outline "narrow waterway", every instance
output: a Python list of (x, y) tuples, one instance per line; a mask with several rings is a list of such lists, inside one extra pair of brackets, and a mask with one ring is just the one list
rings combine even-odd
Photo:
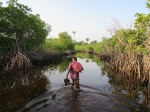
[[(100, 60), (97, 56), (86, 54), (76, 54), (78, 61), (84, 66), (84, 71), (80, 75), (80, 83), (81, 91), (76, 92), (71, 90), (69, 86), (65, 86), (63, 81), (66, 76), (67, 72), (68, 65), (71, 60), (71, 57), (67, 57), (63, 59), (59, 63), (50, 65), (43, 67), (37, 67), (29, 71), (23, 71), (0, 77), (0, 112), (17, 112), (15, 111), (22, 112), (36, 112), (34, 111), (43, 112), (101, 112), (105, 112), (140, 111), (144, 112), (149, 111), (145, 108), (149, 104), (148, 94), (146, 92), (148, 88), (144, 87), (139, 89), (137, 84), (134, 88), (134, 83), (126, 82), (128, 83), (122, 81), (121, 75), (117, 74), (112, 74), (108, 67), (108, 63), (100, 61)], [(52, 96), (56, 96), (53, 99)], [(132, 88), (129, 87), (132, 86)]]
[[(104, 74), (102, 75), (101, 67), (99, 67), (94, 61), (93, 63), (91, 59), (82, 59), (78, 58), (78, 60), (81, 64), (82, 62), (83, 68), (84, 66), (84, 70), (81, 74), (80, 72), (80, 84), (86, 86), (90, 87), (94, 89), (99, 90), (103, 92), (108, 92), (106, 93), (110, 92), (111, 85), (110, 85), (108, 81), (109, 81), (109, 78), (105, 75)], [(48, 69), (48, 71), (45, 71), (45, 73), (48, 77), (51, 82), (51, 89), (58, 88), (63, 85), (64, 85), (63, 80), (66, 76), (67, 72), (67, 70), (63, 72), (61, 72), (58, 70), (57, 69), (53, 75), (51, 75), (51, 72), (50, 74)], [(68, 65), (67, 66), (68, 68)]]

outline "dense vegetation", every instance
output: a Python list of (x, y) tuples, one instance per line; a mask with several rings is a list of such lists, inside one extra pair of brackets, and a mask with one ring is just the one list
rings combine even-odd
[[(117, 20), (114, 20), (114, 22), (113, 26), (108, 27), (107, 31), (108, 29), (109, 33), (110, 31), (111, 37), (107, 38), (105, 36), (101, 42), (93, 41), (89, 44), (85, 42), (82, 41), (77, 43), (75, 47), (75, 50), (80, 51), (91, 51), (95, 53), (101, 54), (113, 52), (121, 52), (119, 53), (125, 52), (140, 53), (144, 54), (148, 53), (149, 45), (147, 45), (149, 40), (149, 36), (150, 30), (149, 32), (150, 20), (150, 14), (137, 13), (135, 16), (136, 16), (136, 19), (134, 23), (134, 29), (132, 26), (128, 28), (124, 28)], [(146, 4), (148, 9), (149, 7), (150, 9), (150, 1), (148, 0), (147, 0)], [(87, 42), (87, 39), (86, 40)]]
[[(145, 46), (144, 42), (145, 43), (147, 39), (147, 36), (142, 33), (144, 32), (137, 28), (135, 29), (120, 29), (116, 31), (112, 31), (110, 32), (114, 32), (114, 36), (113, 34), (111, 38), (106, 38), (106, 37), (100, 42), (92, 41), (89, 45), (88, 43), (84, 43), (78, 42), (75, 47), (75, 50), (78, 51), (82, 51), (91, 52), (99, 54), (103, 54), (113, 52), (124, 52), (141, 53), (147, 53)], [(139, 19), (138, 17), (136, 21)], [(113, 29), (112, 27), (111, 31)], [(136, 22), (135, 25), (137, 24)]]
[[(114, 20), (114, 25), (106, 30), (110, 31), (111, 37), (108, 38), (104, 37), (100, 43), (95, 40), (89, 43), (90, 39), (86, 37), (86, 42), (83, 41), (79, 42), (74, 42), (71, 36), (66, 32), (62, 32), (58, 34), (58, 38), (47, 38), (51, 29), (50, 25), (48, 25), (45, 21), (41, 20), (40, 15), (36, 14), (32, 14), (32, 10), (29, 7), (19, 3), (17, 0), (9, 0), (5, 7), (0, 1), (0, 67), (4, 71), (10, 71), (14, 69), (25, 69), (33, 64), (30, 62), (36, 62), (36, 63), (40, 60), (47, 62), (47, 60), (58, 60), (57, 56), (61, 57), (63, 55), (53, 55), (53, 53), (61, 54), (67, 51), (73, 51), (73, 50), (82, 52), (95, 53), (103, 59), (107, 58), (107, 65), (109, 69), (111, 69), (112, 74), (107, 74), (111, 77), (116, 77), (115, 81), (111, 80), (109, 81), (115, 85), (116, 82), (120, 83), (120, 86), (126, 87), (126, 83), (130, 87), (130, 82), (136, 84), (127, 89), (133, 91), (133, 87), (140, 89), (141, 85), (139, 84), (144, 84), (144, 87), (148, 87), (148, 80), (150, 84), (150, 21), (150, 14), (136, 13), (136, 18), (134, 24), (134, 28), (132, 27), (125, 28), (116, 20)], [(64, 72), (69, 61), (65, 60), (60, 66), (58, 66), (60, 72)], [(44, 76), (38, 76), (42, 74), (37, 72), (38, 77), (40, 82), (43, 82), (43, 88), (47, 84), (47, 80)], [(86, 58), (88, 63), (88, 59), (93, 59), (100, 67), (103, 63), (99, 64), (99, 57), (90, 57), (93, 55), (88, 55), (90, 56)], [(37, 78), (35, 78), (35, 81), (31, 82), (32, 86), (35, 82), (35, 88), (39, 86), (36, 82)], [(147, 0), (146, 5), (149, 10), (150, 8), (150, 0)], [(82, 58), (83, 54), (77, 54), (78, 57)], [(12, 90), (11, 94), (14, 94), (16, 90)], [(3, 81), (7, 83), (7, 79)], [(30, 93), (34, 92), (34, 88)], [(105, 69), (101, 72), (104, 72), (106, 68), (102, 68)], [(45, 89), (40, 91), (42, 92), (46, 90)], [(122, 94), (121, 91), (117, 93)], [(41, 80), (40, 77), (44, 77)], [(27, 95), (31, 95), (28, 92)], [(17, 81), (22, 80), (21, 78)], [(14, 104), (17, 105), (16, 101)], [(146, 94), (148, 94), (146, 89)], [(72, 32), (75, 34), (75, 31)], [(24, 93), (24, 90), (21, 91)]]
[(19, 3), (18, 2), (17, 0), (9, 0), (6, 4), (8, 5), (4, 6), (0, 1), (0, 67), (1, 67), (6, 71), (8, 71), (16, 68), (19, 69), (26, 68), (31, 66), (34, 58), (38, 59), (45, 59), (45, 57), (50, 57), (51, 53), (48, 54), (47, 52), (53, 52), (51, 51), (58, 52), (64, 52), (67, 50), (73, 50), (74, 48), (74, 44), (72, 40), (70, 35), (67, 34), (67, 32), (63, 32), (59, 34), (59, 38), (53, 39), (47, 39), (48, 36), (50, 31), (51, 31), (51, 27), (47, 23), (40, 19), (40, 15), (36, 14), (36, 15), (32, 14), (32, 10), (29, 7)]
[(74, 44), (72, 39), (70, 35), (69, 36), (67, 32), (62, 32), (58, 34), (59, 38), (54, 38), (46, 39), (46, 41), (43, 47), (45, 50), (57, 52), (65, 52), (67, 50), (74, 50)]
[[(126, 75), (129, 79), (132, 75), (132, 79), (139, 80), (140, 80), (141, 83), (145, 81), (148, 85), (147, 81), (148, 82), (150, 83), (150, 56), (149, 58), (150, 52), (150, 14), (137, 13), (135, 16), (136, 16), (135, 22), (134, 23), (134, 27), (124, 27), (116, 20), (114, 20), (114, 24), (106, 29), (111, 33), (111, 37), (107, 38), (102, 38), (104, 39), (100, 42), (94, 41), (88, 44), (88, 42), (80, 42), (76, 43), (75, 48), (76, 51), (79, 51), (93, 53), (100, 55), (101, 58), (107, 60), (109, 64), (109, 66), (114, 72), (118, 72), (120, 74), (126, 74)], [(149, 7), (150, 9), (150, 0), (147, 0), (146, 4), (148, 9)]]
[[(132, 26), (127, 28), (125, 28), (116, 20), (114, 20), (114, 24), (106, 29), (111, 33), (111, 37), (108, 38), (104, 37), (101, 42), (93, 41), (89, 44), (86, 38), (87, 43), (82, 41), (81, 42), (77, 42), (76, 47), (75, 45), (75, 50), (80, 51), (85, 51), (89, 52), (90, 51), (99, 54), (103, 54), (115, 52), (121, 52), (119, 53), (126, 52), (135, 53), (139, 54), (140, 53), (145, 54), (149, 53), (149, 45), (148, 45), (150, 30), (149, 31), (150, 21), (150, 14), (137, 13), (135, 16), (136, 16), (136, 19), (134, 23), (134, 29)], [(147, 8), (150, 8), (150, 0), (147, 0), (146, 4)]]
[(28, 51), (34, 50), (39, 48), (39, 47), (43, 45), (44, 42), (50, 31), (50, 26), (45, 23), (45, 22), (41, 20), (39, 15), (36, 15), (32, 14), (32, 10), (27, 6), (24, 5), (17, 2), (17, 0), (9, 0), (6, 7), (3, 6), (1, 2), (0, 5), (0, 62), (2, 67), (7, 71), (8, 71), (15, 68), (22, 68), (29, 67), (31, 64), (29, 59), (27, 58), (26, 53)]
[[(31, 61), (28, 56), (31, 51), (30, 57), (32, 55), (38, 59), (43, 59), (42, 56), (44, 57), (44, 54), (40, 52), (34, 52), (42, 48), (44, 52), (62, 53), (71, 50), (88, 52), (98, 54), (98, 55), (109, 56), (110, 62), (113, 66), (112, 68), (119, 66), (121, 71), (126, 70), (129, 66), (133, 69), (136, 68), (135, 71), (138, 75), (140, 77), (141, 72), (144, 67), (149, 68), (144, 66), (141, 60), (142, 56), (149, 54), (149, 34), (150, 14), (143, 14), (136, 13), (136, 19), (134, 23), (134, 28), (132, 27), (125, 28), (116, 20), (114, 20), (114, 25), (106, 29), (111, 33), (111, 37), (108, 38), (104, 37), (101, 42), (93, 41), (89, 43), (90, 38), (86, 38), (86, 42), (83, 41), (79, 42), (73, 42), (71, 36), (66, 32), (62, 32), (58, 34), (58, 38), (46, 38), (51, 30), (50, 26), (40, 19), (41, 16), (32, 14), (32, 10), (29, 7), (19, 3), (15, 0), (9, 0), (4, 8), (1, 2), (0, 4), (0, 61), (1, 65), (6, 71), (15, 67), (20, 68), (24, 68), (31, 65)], [(150, 1), (147, 0), (146, 4), (149, 9), (150, 6)], [(46, 53), (46, 57), (50, 57), (48, 53)], [(132, 70), (129, 70), (129, 74), (130, 74)], [(139, 65), (143, 65), (140, 68)], [(126, 59), (126, 63), (124, 62)], [(118, 64), (122, 63), (122, 65)], [(37, 54), (40, 53), (40, 55)]]
[(48, 34), (50, 30), (50, 26), (45, 23), (45, 22), (41, 20), (39, 15), (36, 15), (32, 14), (32, 10), (27, 6), (23, 5), (19, 3), (15, 0), (11, 0), (7, 2), (7, 6), (6, 7), (0, 6), (0, 40), (1, 38), (0, 45), (0, 53), (6, 53), (12, 51), (21, 51), (32, 50), (40, 46), (44, 41)]

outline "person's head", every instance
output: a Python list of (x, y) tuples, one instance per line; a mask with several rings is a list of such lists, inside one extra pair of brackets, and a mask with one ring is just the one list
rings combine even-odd
[(78, 58), (74, 57), (72, 59), (73, 63), (75, 61), (77, 61), (77, 59)]

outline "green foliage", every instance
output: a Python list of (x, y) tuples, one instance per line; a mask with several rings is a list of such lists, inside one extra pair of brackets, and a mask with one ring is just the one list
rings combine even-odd
[[(147, 53), (147, 49), (145, 47), (145, 41), (149, 38), (150, 14), (137, 13), (136, 16), (135, 25), (134, 23), (135, 28), (133, 29), (120, 29), (116, 31), (114, 35), (110, 38), (104, 38), (100, 43), (95, 40), (88, 44), (90, 38), (86, 38), (87, 43), (83, 41), (77, 42), (76, 41), (75, 47), (73, 41), (71, 37), (67, 32), (63, 32), (58, 35), (59, 38), (47, 39), (46, 38), (50, 30), (50, 26), (45, 23), (45, 22), (41, 20), (39, 15), (33, 15), (31, 12), (33, 11), (29, 7), (24, 5), (17, 2), (17, 0), (9, 0), (6, 7), (3, 6), (1, 1), (0, 4), (0, 53), (6, 53), (10, 51), (21, 51), (32, 50), (38, 48), (43, 45), (43, 48), (50, 51), (61, 52), (63, 52), (67, 50), (74, 50), (74, 46), (76, 51), (82, 51), (93, 52), (98, 54), (102, 54), (114, 52), (126, 52), (143, 53)], [(150, 8), (150, 0), (147, 0), (146, 4), (147, 8)], [(74, 30), (73, 33), (75, 34)]]
[(136, 17), (137, 17), (135, 21), (135, 28), (139, 29), (141, 33), (142, 33), (146, 32), (149, 28), (150, 24), (150, 14), (146, 14), (140, 13), (142, 14), (138, 13), (137, 12)]
[(44, 45), (44, 49), (51, 51), (59, 52), (63, 52), (67, 50), (74, 50), (74, 44), (72, 39), (70, 35), (69, 36), (67, 32), (62, 32), (58, 34), (59, 38), (47, 39)]
[(40, 46), (44, 41), (48, 34), (50, 30), (50, 26), (45, 23), (45, 22), (41, 20), (39, 15), (33, 15), (31, 9), (27, 6), (24, 5), (17, 2), (17, 0), (11, 0), (7, 2), (7, 6), (5, 7), (4, 8), (1, 4), (0, 11), (0, 46), (2, 49), (1, 51), (2, 53), (7, 51), (17, 51), (15, 50), (24, 51), (34, 49)]
[(145, 47), (144, 44), (143, 44), (146, 39), (139, 31), (138, 29), (121, 29), (123, 30), (119, 30), (111, 39), (110, 44), (114, 51), (124, 52), (128, 52), (143, 53), (141, 52), (145, 53), (145, 49), (144, 51)]
[(87, 44), (89, 42), (90, 38), (86, 38)]
[(91, 43), (93, 44), (84, 44), (86, 43), (82, 44), (76, 44), (75, 46), (75, 50), (78, 51), (84, 51), (89, 52), (100, 53), (102, 49), (102, 45), (101, 42), (99, 42), (95, 44)]
[(91, 54), (85, 53), (78, 53), (75, 55), (77, 58), (86, 59), (87, 62), (90, 60), (93, 62), (97, 63), (98, 66), (101, 66), (101, 62), (99, 58), (99, 56)]
[(150, 0), (147, 0), (146, 3), (146, 7), (150, 9)]
[(89, 44), (84, 44), (80, 45), (76, 44), (75, 46), (75, 50), (78, 51), (83, 51), (92, 52), (93, 51), (93, 47)]
[[(113, 29), (112, 27), (112, 32), (110, 29), (110, 33), (114, 32), (114, 35), (110, 38), (103, 38), (103, 40), (101, 42), (93, 41), (89, 44), (87, 44), (89, 40), (90, 39), (86, 38), (87, 43), (83, 42), (78, 42), (75, 47), (75, 50), (80, 51), (94, 51), (94, 53), (105, 54), (111, 54), (112, 52), (116, 52), (120, 53), (124, 52), (135, 53), (139, 54), (140, 53), (147, 54), (149, 50), (150, 32), (150, 14), (137, 13), (135, 16), (136, 16), (135, 24), (133, 29), (123, 29), (122, 27), (116, 26)], [(149, 10), (150, 8), (150, 0), (147, 0), (146, 5)], [(115, 23), (115, 24), (119, 25), (119, 23), (116, 23), (116, 20)]]
[[(119, 52), (117, 53), (127, 52), (140, 54), (139, 53), (147, 54), (149, 49), (149, 45), (150, 29), (150, 14), (137, 13), (135, 16), (136, 16), (135, 24), (134, 25), (134, 29), (113, 28), (113, 30), (116, 29), (114, 32), (116, 33), (110, 38), (102, 38), (104, 39), (100, 42), (93, 41), (89, 44), (79, 43), (75, 46), (75, 49), (81, 51), (88, 51), (90, 46), (90, 48), (93, 48), (94, 52), (95, 53), (105, 54), (109, 54), (113, 52)], [(147, 0), (146, 4), (149, 9), (150, 7), (150, 0)]]
[(93, 40), (95, 41), (91, 41), (91, 44), (96, 44), (97, 42), (97, 40)]
[(101, 54), (107, 54), (113, 52), (126, 52), (141, 53), (145, 53), (143, 54), (147, 53), (147, 51), (144, 45), (144, 41), (145, 42), (147, 38), (143, 35), (143, 30), (142, 33), (140, 29), (121, 29), (117, 31), (115, 35), (114, 35), (110, 38), (103, 38), (103, 40), (102, 41), (97, 43), (95, 42), (96, 43), (91, 42), (90, 44), (79, 44), (81, 43), (76, 44), (75, 49), (77, 51), (88, 51), (86, 52), (93, 51), (94, 53)]

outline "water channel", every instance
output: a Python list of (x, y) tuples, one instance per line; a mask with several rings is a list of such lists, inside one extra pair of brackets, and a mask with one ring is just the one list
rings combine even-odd
[[(109, 71), (109, 67), (108, 63), (101, 61), (98, 56), (87, 54), (79, 53), (75, 55), (77, 56), (79, 62), (83, 65), (84, 71), (80, 75), (80, 86), (81, 90), (77, 92), (71, 90), (69, 85), (65, 86), (63, 81), (67, 73), (68, 65), (71, 60), (71, 56), (63, 58), (59, 63), (51, 64), (46, 66), (38, 67), (34, 67), (32, 70), (22, 71), (16, 73), (12, 73), (6, 76), (2, 75), (0, 77), (0, 112), (60, 112), (123, 112), (121, 111), (128, 112), (134, 112), (139, 111), (146, 112), (148, 111), (146, 107), (149, 103), (147, 89), (149, 88), (145, 87), (141, 88), (141, 86), (131, 82), (125, 82), (121, 75), (117, 73), (113, 75), (110, 69)], [(55, 99), (51, 97), (55, 95)]]

